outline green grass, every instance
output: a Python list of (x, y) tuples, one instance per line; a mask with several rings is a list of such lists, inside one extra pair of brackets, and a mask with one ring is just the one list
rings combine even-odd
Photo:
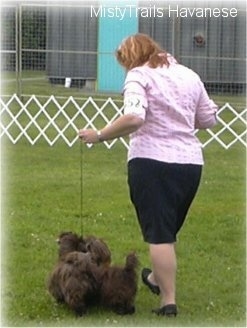
[[(20, 89), (22, 95), (36, 95), (47, 96), (54, 95), (58, 97), (66, 97), (72, 96), (76, 98), (82, 98), (88, 97), (88, 93), (89, 94), (99, 97), (104, 98), (108, 97), (110, 95), (104, 93), (100, 94), (93, 90), (89, 92), (88, 90), (81, 88), (66, 88), (61, 84), (51, 84), (48, 79), (47, 75), (45, 71), (34, 71), (28, 70), (22, 72), (21, 81), (21, 91)], [(224, 105), (227, 102), (234, 104), (234, 107), (239, 110), (242, 110), (246, 104), (246, 96), (243, 94), (237, 95), (233, 95), (229, 94), (217, 95), (213, 94), (212, 97), (217, 103), (220, 106)], [(17, 89), (16, 74), (13, 72), (1, 72), (1, 82), (2, 94), (11, 95), (17, 93)], [(121, 99), (120, 94), (116, 93), (112, 93), (111, 97), (115, 99)]]
[[(46, 279), (57, 258), (57, 247), (55, 240), (61, 231), (71, 230), (80, 233), (81, 229), (81, 202), (80, 149), (79, 143), (70, 148), (60, 141), (50, 148), (43, 140), (32, 146), (23, 140), (14, 145), (4, 140), (1, 166), (2, 185), (1, 189), (2, 217), (2, 326), (108, 326), (246, 326), (245, 280), (246, 274), (245, 239), (245, 148), (239, 143), (224, 151), (215, 141), (204, 149), (206, 163), (200, 188), (185, 225), (178, 238), (177, 249), (178, 258), (177, 299), (180, 315), (174, 320), (156, 317), (150, 313), (151, 309), (159, 305), (159, 298), (151, 294), (139, 280), (136, 302), (136, 313), (132, 316), (121, 317), (103, 309), (95, 308), (90, 310), (88, 316), (78, 319), (64, 306), (56, 304), (47, 292)], [(117, 144), (109, 151), (102, 145), (97, 145), (91, 149), (83, 148), (83, 183), (82, 212), (83, 234), (96, 234), (105, 239), (112, 251), (113, 262), (121, 264), (129, 251), (135, 250), (140, 260), (140, 269), (149, 265), (148, 246), (143, 243), (133, 208), (129, 199), (126, 177), (126, 150), (122, 144)], [(87, 95), (80, 89), (67, 89), (60, 85), (50, 85), (42, 72), (24, 72), (23, 93), (47, 96), (39, 100), (44, 103), (51, 94), (66, 98), (58, 100), (62, 104), (71, 94), (81, 105)], [(245, 96), (214, 96), (214, 100), (221, 106), (227, 102), (240, 112), (245, 106)], [(3, 76), (2, 88), (5, 94), (12, 94), (16, 92), (16, 83), (13, 75)], [(242, 123), (236, 122), (233, 128), (241, 134), (245, 128)], [(231, 121), (233, 115), (228, 111), (220, 115), (227, 122)], [(46, 108), (51, 116), (56, 114), (58, 108), (50, 105)], [(34, 115), (39, 109), (34, 103), (27, 108)], [(47, 123), (47, 119), (40, 115), (38, 124), (44, 127)], [(73, 116), (75, 108), (70, 105), (66, 108), (66, 113)], [(11, 104), (11, 112), (16, 113), (19, 109), (18, 104)], [(91, 106), (87, 106), (87, 115), (92, 116), (95, 112)], [(64, 127), (64, 120), (58, 117), (55, 124)], [(200, 137), (203, 142), (208, 138), (207, 132), (201, 132)], [(9, 121), (8, 115), (2, 115), (1, 119), (4, 125)], [(78, 128), (86, 123), (79, 118), (75, 123)], [(13, 126), (11, 132), (14, 136), (19, 134), (18, 128)], [(67, 136), (73, 140), (75, 131), (67, 131)], [(29, 133), (34, 139), (38, 131), (29, 129)], [(46, 133), (52, 138), (57, 132), (51, 129)], [(226, 134), (222, 139), (227, 142), (231, 141), (231, 136)], [(23, 123), (29, 122), (24, 115), (18, 119)], [(111, 116), (113, 111), (109, 107), (104, 113)], [(97, 95), (97, 98), (105, 98), (110, 95)], [(96, 100), (100, 107), (105, 101)], [(104, 123), (98, 120), (96, 124), (100, 126)], [(27, 101), (29, 97), (22, 97), (23, 102)], [(218, 125), (214, 131), (218, 131), (222, 126)], [(118, 100), (120, 95), (114, 95)]]
[[(81, 229), (80, 210), (81, 203), (80, 184), (80, 148), (79, 143), (70, 148), (60, 141), (52, 148), (43, 142), (38, 142), (36, 146), (31, 146), (24, 140), (14, 146), (5, 140), (2, 155), (2, 205), (3, 211), (2, 234), (2, 326), (108, 326), (191, 326), (237, 326), (246, 326), (245, 317), (246, 310), (245, 295), (245, 166), (244, 147), (238, 143), (226, 151), (214, 142), (204, 150), (206, 164), (204, 170), (201, 185), (177, 244), (178, 264), (177, 287), (177, 301), (180, 313), (176, 319), (159, 318), (151, 313), (151, 309), (159, 305), (159, 298), (151, 294), (139, 279), (136, 303), (136, 313), (132, 316), (119, 316), (100, 308), (90, 309), (88, 315), (82, 318), (76, 318), (65, 306), (56, 304), (46, 290), (46, 279), (56, 260), (57, 252), (56, 237), (62, 231), (70, 230), (80, 233)], [(117, 144), (109, 151), (102, 144), (89, 149), (83, 147), (83, 234), (95, 234), (105, 239), (112, 251), (113, 262), (121, 264), (129, 251), (135, 250), (140, 260), (140, 268), (149, 265), (148, 249), (142, 240), (134, 211), (129, 199), (126, 178), (126, 150), (123, 145)]]

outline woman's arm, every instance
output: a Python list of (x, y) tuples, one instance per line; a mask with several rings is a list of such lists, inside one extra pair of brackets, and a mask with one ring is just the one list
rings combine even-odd
[(79, 130), (79, 136), (82, 140), (83, 142), (88, 143), (96, 143), (98, 142), (110, 140), (128, 135), (132, 133), (138, 129), (143, 125), (144, 121), (143, 119), (135, 115), (129, 114), (127, 114), (122, 116), (117, 119), (111, 124), (104, 127), (100, 132), (93, 129), (83, 129)]
[(200, 82), (201, 86), (201, 92), (197, 108), (195, 119), (195, 128), (201, 129), (205, 129), (213, 127), (217, 122), (216, 115), (218, 108), (218, 106), (214, 103), (212, 99), (210, 99), (206, 90), (202, 82)]

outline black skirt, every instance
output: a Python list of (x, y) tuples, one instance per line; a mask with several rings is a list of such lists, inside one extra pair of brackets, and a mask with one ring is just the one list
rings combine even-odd
[(183, 224), (191, 204), (197, 191), (200, 181), (202, 169), (202, 165), (188, 164), (167, 163), (155, 160), (143, 158), (136, 158), (129, 161), (128, 166), (128, 181), (131, 199), (136, 210), (137, 216), (143, 235), (144, 241), (152, 244), (171, 243), (176, 242), (176, 236)]

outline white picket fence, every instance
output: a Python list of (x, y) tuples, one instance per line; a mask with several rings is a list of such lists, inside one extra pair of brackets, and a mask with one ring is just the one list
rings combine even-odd
[[(15, 145), (21, 138), (25, 138), (33, 145), (43, 138), (51, 147), (61, 138), (70, 148), (74, 145), (78, 139), (77, 135), (79, 128), (89, 128), (98, 129), (106, 124), (110, 124), (115, 119), (123, 114), (123, 102), (110, 97), (101, 100), (90, 97), (83, 100), (76, 99), (71, 96), (65, 100), (51, 96), (45, 101), (34, 95), (30, 96), (27, 101), (24, 102), (15, 94), (7, 99), (4, 97), (0, 98), (0, 138), (6, 136)], [(246, 137), (247, 133), (246, 124), (246, 117), (247, 109), (238, 111), (228, 103), (224, 104), (217, 113), (218, 123), (214, 129), (207, 129), (200, 138), (203, 147), (205, 147), (214, 141), (218, 142), (221, 146), (227, 149), (239, 141), (245, 147), (247, 147), (247, 142)], [(128, 144), (125, 138), (120, 138), (109, 142), (104, 142), (105, 146), (109, 149), (117, 142), (122, 142), (127, 149)]]

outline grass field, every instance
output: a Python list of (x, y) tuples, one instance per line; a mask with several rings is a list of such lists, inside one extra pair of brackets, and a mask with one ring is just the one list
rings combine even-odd
[[(79, 143), (70, 148), (60, 141), (51, 148), (43, 140), (32, 146), (22, 139), (15, 146), (3, 138), (1, 167), (2, 245), (2, 326), (20, 327), (57, 326), (102, 326), (134, 326), (159, 327), (173, 326), (182, 327), (201, 326), (246, 327), (246, 274), (245, 167), (245, 147), (238, 142), (227, 151), (214, 142), (205, 148), (205, 164), (201, 185), (177, 244), (178, 264), (177, 289), (178, 317), (171, 320), (153, 315), (150, 310), (159, 305), (158, 297), (151, 294), (139, 279), (138, 290), (136, 301), (136, 313), (132, 316), (119, 316), (100, 308), (90, 309), (88, 315), (82, 318), (76, 318), (64, 305), (57, 305), (47, 292), (46, 279), (57, 258), (57, 247), (55, 240), (61, 231), (71, 230), (80, 233), (83, 224), (83, 234), (94, 234), (104, 238), (112, 251), (113, 263), (123, 264), (127, 253), (135, 249), (140, 261), (139, 273), (143, 266), (149, 266), (148, 247), (143, 243), (133, 208), (129, 199), (126, 178), (126, 150), (123, 145), (117, 144), (109, 151), (102, 144), (89, 149), (83, 147), (82, 160), (83, 176), (83, 193), (81, 198), (81, 155)], [(34, 72), (32, 77), (29, 72), (23, 85), (23, 92), (27, 94), (84, 97), (80, 89), (66, 89), (62, 86), (50, 86), (45, 77)], [(245, 96), (212, 96), (220, 106), (229, 101), (239, 112), (245, 107)], [(13, 94), (16, 90), (16, 82), (7, 75), (8, 83), (3, 82), (5, 94)], [(246, 128), (237, 121), (233, 128), (240, 133)], [(231, 111), (223, 114), (227, 122), (232, 119)], [(40, 127), (46, 124), (44, 117), (40, 117)], [(14, 113), (19, 108), (14, 103), (11, 108)], [(230, 137), (227, 133), (223, 138), (227, 143)], [(203, 132), (200, 137), (203, 141), (207, 136)], [(29, 111), (38, 109), (34, 106), (30, 106)], [(12, 134), (20, 133), (13, 127)], [(8, 121), (9, 117), (5, 116), (1, 119)], [(81, 200), (82, 198), (82, 223), (81, 221)], [(18, 117), (24, 122), (28, 118)], [(47, 133), (54, 134), (53, 129)], [(57, 110), (51, 107), (50, 111)], [(31, 133), (37, 133), (34, 129)]]
[[(177, 301), (180, 315), (174, 319), (159, 318), (151, 313), (151, 309), (159, 305), (158, 297), (151, 294), (139, 279), (135, 315), (122, 317), (100, 308), (92, 308), (86, 317), (76, 318), (64, 305), (57, 305), (46, 290), (46, 278), (57, 258), (56, 236), (62, 231), (70, 230), (80, 233), (81, 229), (80, 210), (80, 144), (70, 148), (59, 142), (52, 148), (41, 141), (33, 147), (23, 140), (14, 146), (5, 140), (2, 161), (2, 203), (4, 220), (2, 226), (2, 265), (3, 269), (2, 290), (2, 326), (36, 327), (41, 326), (163, 326), (225, 326), (246, 327), (245, 268), (245, 165), (244, 147), (238, 144), (226, 151), (214, 142), (204, 150), (206, 163), (199, 192), (177, 243), (178, 263), (177, 290)], [(129, 251), (135, 250), (140, 260), (140, 269), (149, 265), (147, 245), (143, 243), (133, 208), (129, 200), (126, 179), (126, 149), (120, 144), (107, 151), (102, 144), (89, 149), (83, 147), (83, 234), (94, 234), (102, 237), (109, 245), (113, 255), (113, 262), (121, 264)]]
[[(22, 72), (20, 87), (21, 94), (28, 95), (42, 95), (40, 96), (54, 95), (58, 97), (67, 97), (72, 96), (76, 98), (87, 97), (89, 93), (89, 90), (75, 87), (71, 88), (65, 88), (63, 84), (53, 84), (49, 82), (46, 71), (32, 71), (28, 70)], [(14, 93), (18, 93), (17, 89), (16, 75), (12, 72), (2, 72), (1, 77), (1, 82), (2, 94), (11, 95)], [(246, 98), (244, 94), (230, 95), (222, 95), (218, 94), (212, 96), (219, 106), (223, 105), (227, 102), (233, 103), (236, 109), (241, 109), (246, 102)], [(118, 94), (110, 94), (114, 99), (121, 98)], [(92, 94), (96, 93), (92, 90), (90, 90), (91, 95)], [(102, 97), (106, 96), (103, 92)]]

